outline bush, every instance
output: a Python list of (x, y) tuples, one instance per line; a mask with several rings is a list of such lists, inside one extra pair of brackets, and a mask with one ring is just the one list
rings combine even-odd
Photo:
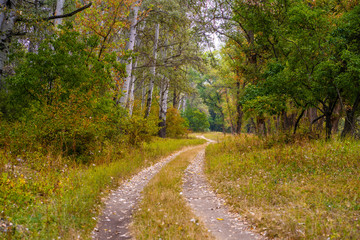
[(183, 116), (187, 119), (189, 123), (189, 127), (192, 131), (197, 132), (202, 132), (208, 130), (210, 126), (208, 119), (206, 114), (197, 109), (193, 108), (187, 108)]
[(139, 144), (145, 141), (145, 142), (149, 142), (153, 136), (157, 134), (159, 130), (158, 126), (159, 122), (158, 118), (151, 114), (148, 118), (144, 118), (140, 115), (133, 115), (133, 116), (124, 121), (121, 127), (125, 130), (124, 131), (127, 137), (127, 142), (132, 145), (141, 145)]
[(167, 137), (175, 138), (183, 136), (188, 133), (187, 132), (188, 124), (185, 120), (185, 119), (181, 117), (179, 111), (175, 108), (169, 108), (167, 112), (167, 118), (166, 125), (167, 123), (166, 129)]
[(10, 103), (5, 108), (6, 120), (14, 122), (17, 128), (13, 128), (10, 134), (12, 149), (24, 149), (24, 147), (38, 147), (34, 143), (41, 146), (57, 148), (53, 150), (62, 151), (67, 155), (82, 156), (90, 156), (94, 148), (105, 139), (120, 134), (119, 122), (125, 116), (121, 114), (121, 109), (116, 107), (113, 102), (113, 84), (112, 73), (115, 71), (119, 73), (124, 72), (124, 66), (118, 65), (115, 55), (107, 55), (104, 60), (99, 61), (98, 57), (92, 53), (91, 48), (96, 48), (98, 44), (96, 37), (81, 37), (79, 33), (73, 30), (71, 26), (65, 26), (59, 35), (48, 36), (40, 45), (37, 53), (28, 52), (19, 56), (20, 62), (16, 70), (16, 74), (7, 80), (9, 92), (8, 97)]

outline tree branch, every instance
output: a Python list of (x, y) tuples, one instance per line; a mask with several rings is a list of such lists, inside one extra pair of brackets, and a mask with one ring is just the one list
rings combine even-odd
[(88, 4), (82, 7), (77, 9), (74, 11), (67, 14), (60, 15), (56, 16), (52, 16), (44, 18), (41, 19), (45, 21), (56, 19), (63, 18), (65, 18), (70, 17), (88, 8), (93, 4), (91, 3)]

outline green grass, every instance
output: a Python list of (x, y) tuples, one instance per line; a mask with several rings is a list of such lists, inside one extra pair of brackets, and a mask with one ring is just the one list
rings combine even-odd
[(185, 146), (202, 144), (204, 140), (194, 139), (157, 139), (150, 143), (146, 143), (140, 148), (109, 145), (96, 155), (92, 164), (84, 165), (75, 164), (73, 160), (49, 155), (45, 155), (38, 152), (28, 153), (16, 160), (11, 155), (0, 152), (0, 211), (1, 223), (12, 224), (5, 234), (4, 229), (0, 229), (0, 239), (56, 239), (60, 237), (64, 239), (89, 239), (89, 234), (95, 225), (101, 205), (101, 197), (106, 195), (110, 189), (118, 186), (121, 181), (136, 173), (141, 169), (157, 161), (161, 157), (169, 154)]
[(160, 171), (150, 182), (144, 189), (143, 198), (140, 204), (140, 208), (134, 213), (134, 222), (132, 226), (133, 235), (137, 239), (213, 239), (204, 226), (193, 214), (180, 193), (182, 188), (182, 179), (184, 171), (190, 162), (196, 155), (203, 146), (185, 152), (178, 156)]
[(218, 144), (209, 145), (206, 151), (206, 171), (212, 185), (224, 196), (235, 211), (239, 212), (251, 222), (256, 225), (258, 230), (266, 232), (269, 237), (276, 237), (282, 239), (360, 239), (360, 141), (310, 141), (301, 139), (285, 145), (282, 140), (262, 139), (252, 136), (243, 135), (239, 137), (229, 138)]

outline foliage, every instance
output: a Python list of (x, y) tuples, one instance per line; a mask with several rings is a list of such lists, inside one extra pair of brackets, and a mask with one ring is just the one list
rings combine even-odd
[(167, 123), (166, 130), (167, 137), (175, 138), (184, 136), (187, 132), (188, 125), (184, 118), (182, 118), (179, 112), (176, 108), (169, 108), (167, 111), (167, 120), (166, 125)]
[(277, 95), (273, 94), (265, 94), (266, 90), (263, 86), (255, 86), (250, 84), (244, 89), (244, 94), (242, 98), (243, 106), (243, 111), (254, 117), (263, 117), (277, 115), (286, 109), (286, 98), (281, 98)]
[(112, 84), (111, 68), (121, 69), (121, 65), (117, 64), (113, 55), (106, 55), (106, 61), (98, 61), (96, 56), (89, 49), (97, 44), (96, 37), (83, 37), (73, 30), (71, 25), (64, 27), (59, 35), (53, 35), (41, 43), (37, 53), (29, 52), (25, 54), (21, 63), (16, 70), (16, 74), (7, 80), (9, 88), (9, 102), (6, 111), (13, 113), (6, 115), (9, 120), (18, 121), (18, 127), (13, 129), (11, 138), (19, 142), (10, 142), (12, 151), (34, 144), (41, 146), (53, 146), (68, 155), (89, 155), (95, 142), (100, 142), (109, 137), (119, 135), (119, 129), (117, 125), (122, 116), (120, 111), (114, 107), (111, 91)]
[(159, 130), (159, 129), (158, 125), (159, 121), (156, 116), (151, 116), (147, 118), (143, 118), (142, 116), (137, 115), (133, 115), (132, 117), (125, 120), (122, 124), (122, 128), (123, 128), (127, 138), (127, 142), (132, 145), (140, 145), (143, 141), (147, 142), (151, 140), (152, 136), (156, 135)]
[(189, 124), (189, 128), (193, 131), (197, 132), (201, 131), (202, 132), (208, 130), (208, 129), (210, 126), (208, 119), (206, 114), (197, 109), (188, 107), (183, 114), (183, 117), (187, 119)]

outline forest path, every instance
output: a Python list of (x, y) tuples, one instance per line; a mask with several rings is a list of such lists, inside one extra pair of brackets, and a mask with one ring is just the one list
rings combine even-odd
[[(207, 229), (218, 239), (242, 239), (246, 240), (259, 239), (263, 239), (263, 237), (248, 230), (249, 226), (242, 222), (240, 216), (237, 214), (230, 213), (228, 208), (224, 205), (225, 201), (217, 197), (211, 189), (203, 172), (204, 161), (205, 157), (205, 146), (199, 152), (185, 171), (183, 189), (183, 196), (195, 214), (204, 224)], [(130, 232), (129, 226), (132, 221), (132, 216), (137, 204), (141, 198), (141, 193), (144, 188), (155, 175), (167, 164), (179, 155), (196, 147), (188, 147), (169, 156), (163, 159), (159, 162), (145, 169), (124, 183), (117, 189), (113, 191), (105, 202), (105, 207), (102, 214), (99, 219), (97, 227), (92, 233), (92, 239), (100, 240), (113, 239), (132, 239)], [(208, 141), (208, 144), (215, 141), (207, 139), (203, 136), (199, 136)]]
[(92, 231), (92, 239), (100, 240), (113, 239), (131, 239), (129, 228), (129, 224), (131, 223), (133, 210), (141, 197), (141, 192), (151, 179), (168, 163), (182, 153), (196, 147), (187, 147), (163, 159), (157, 163), (143, 170), (130, 179), (125, 182), (117, 189), (112, 191), (105, 203), (104, 209), (98, 221), (97, 227)]
[[(249, 230), (249, 226), (241, 220), (241, 216), (239, 214), (231, 213), (225, 204), (225, 200), (218, 197), (215, 192), (213, 192), (203, 172), (205, 156), (205, 148), (198, 153), (196, 157), (188, 167), (185, 172), (183, 190), (183, 195), (187, 201), (197, 217), (201, 219), (205, 226), (212, 234), (212, 235), (218, 239), (237, 240), (241, 239), (241, 240), (264, 239), (264, 237)], [(200, 137), (205, 139), (209, 142), (215, 142), (202, 136)]]

